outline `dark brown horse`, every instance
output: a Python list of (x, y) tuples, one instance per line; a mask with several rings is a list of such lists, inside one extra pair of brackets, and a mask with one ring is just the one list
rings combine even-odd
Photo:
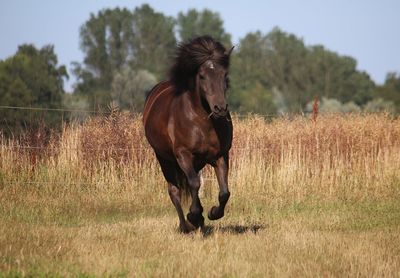
[[(219, 205), (212, 207), (208, 214), (209, 220), (215, 220), (224, 216), (224, 209), (230, 195), (228, 186), (229, 151), (231, 147), (233, 128), (225, 96), (228, 85), (228, 69), (231, 50), (227, 51), (220, 43), (208, 36), (201, 36), (179, 46), (174, 66), (170, 69), (170, 80), (159, 83), (150, 92), (146, 100), (143, 115), (143, 120), (146, 136), (155, 153), (168, 184), (169, 195), (178, 213), (181, 231), (187, 233), (204, 225), (203, 210), (198, 194), (200, 186), (199, 172), (207, 163), (214, 167), (219, 185)], [(182, 190), (191, 194), (192, 200), (186, 222), (181, 205)]]

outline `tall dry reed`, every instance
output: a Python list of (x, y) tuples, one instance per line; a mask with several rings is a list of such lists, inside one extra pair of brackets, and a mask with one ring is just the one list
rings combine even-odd
[[(342, 199), (361, 200), (399, 196), (400, 172), (400, 119), (384, 114), (372, 114), (370, 115), (327, 115), (319, 117), (314, 121), (301, 116), (290, 119), (282, 118), (267, 121), (256, 115), (241, 119), (234, 117), (234, 140), (231, 155), (230, 184), (233, 195), (239, 199), (281, 204), (314, 198), (319, 200)], [(158, 202), (160, 197), (154, 197), (154, 192), (165, 194), (165, 183), (153, 153), (145, 140), (140, 116), (134, 116), (123, 114), (114, 114), (105, 118), (94, 118), (82, 125), (71, 125), (64, 128), (61, 135), (46, 146), (36, 146), (22, 145), (14, 140), (2, 139), (0, 150), (0, 183), (3, 188), (14, 185), (38, 187), (48, 191), (56, 191), (62, 188), (67, 191), (94, 189), (105, 194), (126, 189), (139, 199), (137, 204)], [(209, 167), (203, 171), (204, 189), (203, 194), (216, 197), (217, 187), (213, 172)], [(44, 154), (33, 168), (29, 151), (24, 153), (23, 149), (37, 148)]]
[(250, 186), (249, 196), (259, 190), (266, 197), (285, 200), (300, 200), (312, 197), (328, 199), (334, 198), (353, 199), (390, 197), (399, 193), (400, 165), (400, 120), (386, 114), (372, 114), (368, 115), (327, 115), (320, 117), (315, 121), (300, 116), (293, 119), (277, 119), (267, 124), (263, 118), (257, 116), (251, 117), (239, 122), (235, 126), (235, 137), (232, 158), (232, 177), (238, 187)]

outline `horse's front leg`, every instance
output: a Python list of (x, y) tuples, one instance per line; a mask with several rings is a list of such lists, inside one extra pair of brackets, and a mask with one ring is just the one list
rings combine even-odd
[(218, 195), (219, 202), (219, 206), (212, 207), (208, 214), (208, 218), (211, 220), (216, 220), (224, 216), (224, 210), (230, 196), (230, 193), (228, 187), (228, 181), (229, 159), (229, 154), (226, 154), (217, 160), (214, 166), (214, 168), (217, 178), (219, 186), (219, 197)]
[(188, 221), (196, 227), (200, 227), (204, 226), (204, 217), (202, 216), (203, 208), (199, 199), (200, 179), (198, 174), (195, 170), (193, 164), (193, 156), (190, 152), (186, 151), (178, 151), (176, 154), (176, 158), (179, 165), (182, 170), (186, 176), (188, 182), (191, 195), (192, 201), (187, 217)]

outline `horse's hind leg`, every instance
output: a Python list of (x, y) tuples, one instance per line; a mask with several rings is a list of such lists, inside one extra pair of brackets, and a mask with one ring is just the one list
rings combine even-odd
[(224, 210), (230, 196), (230, 193), (228, 187), (228, 176), (229, 162), (229, 158), (228, 154), (217, 160), (214, 167), (218, 182), (220, 191), (219, 192), (219, 206), (212, 207), (208, 214), (208, 218), (211, 220), (216, 220), (224, 216)]
[(188, 233), (195, 230), (197, 228), (190, 223), (190, 222), (186, 221), (183, 212), (181, 205), (181, 193), (179, 188), (175, 185), (171, 183), (168, 183), (168, 192), (172, 202), (174, 205), (177, 211), (179, 219), (180, 224), (179, 227), (182, 233)]
[(168, 192), (171, 200), (177, 212), (179, 219), (180, 224), (179, 225), (181, 232), (188, 233), (196, 229), (192, 224), (185, 220), (185, 219), (181, 204), (181, 190), (178, 185), (178, 181), (177, 179), (179, 174), (177, 173), (178, 167), (175, 163), (168, 161), (157, 155), (158, 160), (162, 169), (164, 176), (168, 183)]

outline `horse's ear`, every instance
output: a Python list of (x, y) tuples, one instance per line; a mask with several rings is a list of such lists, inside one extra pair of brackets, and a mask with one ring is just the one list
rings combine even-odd
[(236, 46), (232, 46), (228, 52), (226, 53), (228, 57), (229, 56), (230, 56), (232, 52), (235, 47)]

